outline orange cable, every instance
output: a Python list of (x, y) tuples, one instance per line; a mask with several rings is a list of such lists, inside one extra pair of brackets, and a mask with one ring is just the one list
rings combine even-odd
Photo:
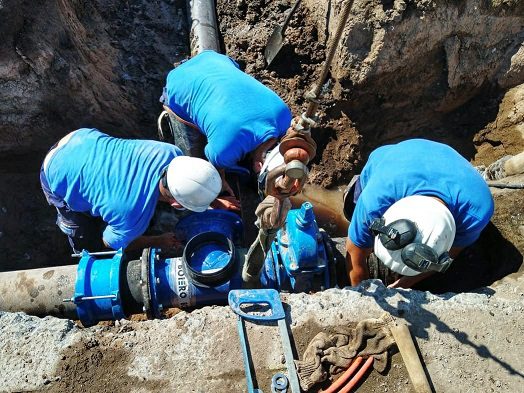
[(345, 383), (351, 376), (363, 361), (363, 358), (359, 356), (353, 360), (349, 368), (345, 371), (343, 375), (339, 378), (326, 390), (321, 392), (322, 393), (333, 393)]
[(372, 365), (374, 360), (373, 356), (370, 356), (366, 361), (360, 370), (355, 375), (347, 384), (344, 388), (339, 391), (339, 393), (347, 393), (351, 391), (358, 383), (363, 376)]

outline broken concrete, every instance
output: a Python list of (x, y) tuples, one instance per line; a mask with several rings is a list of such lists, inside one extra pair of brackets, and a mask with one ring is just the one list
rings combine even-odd
[[(245, 385), (242, 357), (236, 327), (236, 316), (226, 307), (207, 307), (190, 313), (181, 312), (170, 319), (140, 322), (118, 321), (114, 325), (80, 329), (71, 322), (48, 317), (41, 319), (20, 314), (0, 313), (0, 353), (0, 385), (2, 391), (18, 391), (151, 392), (179, 391), (202, 392), (244, 391)], [(426, 292), (386, 289), (379, 281), (367, 281), (358, 288), (334, 289), (313, 295), (287, 295), (287, 310), (294, 340), (300, 355), (318, 331), (355, 322), (367, 318), (375, 318), (386, 312), (405, 318), (416, 341), (436, 392), (520, 392), (524, 381), (524, 342), (520, 339), (524, 333), (524, 323), (521, 317), (524, 310), (524, 277), (506, 278), (492, 288), (485, 288), (475, 293), (433, 295)], [(285, 370), (277, 327), (248, 324), (249, 339), (259, 384), (267, 392), (270, 378), (276, 371)], [(394, 355), (392, 367), (384, 377), (374, 371), (358, 392), (411, 392), (412, 388), (400, 356)]]

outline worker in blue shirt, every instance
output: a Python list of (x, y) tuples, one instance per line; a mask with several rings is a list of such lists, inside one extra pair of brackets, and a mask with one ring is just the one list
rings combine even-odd
[[(241, 71), (237, 63), (227, 56), (208, 50), (201, 53), (179, 65), (168, 74), (167, 81), (161, 100), (171, 119), (170, 123), (176, 144), (187, 154), (199, 157), (205, 157), (223, 174), (225, 170), (247, 173), (251, 170), (256, 174), (260, 172), (266, 152), (276, 144), (290, 126), (292, 116), (290, 110), (278, 95), (251, 76)], [(240, 165), (240, 161), (248, 161), (248, 168)]]
[(114, 249), (124, 248), (128, 250), (150, 247), (171, 248), (177, 243), (173, 233), (166, 233), (156, 236), (144, 236), (158, 201), (167, 203), (177, 209), (186, 209), (199, 212), (207, 209), (220, 192), (222, 185), (219, 173), (210, 163), (202, 159), (184, 156), (179, 148), (167, 143), (145, 140), (129, 140), (111, 137), (95, 129), (83, 128), (70, 133), (53, 146), (44, 159), (40, 174), (41, 184), (47, 201), (57, 209), (57, 225), (69, 238), (72, 248), (76, 253), (84, 249), (94, 252), (107, 247)]
[(476, 241), (493, 214), (494, 206), (492, 196), (486, 183), (470, 163), (449, 146), (428, 140), (412, 139), (392, 145), (383, 146), (372, 152), (360, 176), (355, 176), (346, 190), (344, 197), (344, 213), (350, 221), (347, 243), (347, 268), (351, 285), (356, 285), (369, 277), (366, 259), (372, 251), (382, 263), (395, 272), (403, 276), (390, 287), (409, 287), (436, 272), (444, 272), (462, 249)]

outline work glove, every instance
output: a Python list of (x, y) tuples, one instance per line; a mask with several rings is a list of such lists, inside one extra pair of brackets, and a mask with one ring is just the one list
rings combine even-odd
[(291, 201), (287, 198), (280, 200), (272, 196), (267, 196), (258, 206), (255, 212), (258, 219), (259, 228), (266, 230), (281, 228), (285, 222), (288, 213), (291, 208)]

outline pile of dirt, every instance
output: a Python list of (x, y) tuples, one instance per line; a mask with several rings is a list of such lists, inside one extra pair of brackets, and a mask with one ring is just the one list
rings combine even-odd
[[(520, 2), (490, 2), (471, 0), (459, 2), (415, 0), (410, 1), (356, 0), (353, 5), (349, 23), (331, 69), (332, 79), (326, 83), (319, 125), (314, 135), (320, 145), (319, 154), (313, 167), (311, 181), (328, 187), (340, 184), (361, 168), (369, 152), (380, 145), (414, 137), (423, 137), (448, 143), (469, 159), (485, 162), (524, 149), (522, 132), (511, 129), (522, 124), (522, 118), (508, 118), (504, 111), (514, 109), (517, 93), (508, 91), (524, 82), (524, 51), (521, 45), (524, 38), (523, 22), (524, 8)], [(329, 39), (336, 27), (343, 0), (326, 2), (307, 0), (302, 3), (286, 31), (287, 43), (271, 66), (266, 70), (263, 55), (264, 46), (274, 26), (282, 22), (291, 3), (284, 1), (263, 1), (218, 2), (219, 21), (226, 52), (245, 65), (245, 69), (279, 93), (298, 116), (305, 109), (304, 94), (311, 87), (319, 73)], [(497, 147), (487, 156), (487, 144)]]

